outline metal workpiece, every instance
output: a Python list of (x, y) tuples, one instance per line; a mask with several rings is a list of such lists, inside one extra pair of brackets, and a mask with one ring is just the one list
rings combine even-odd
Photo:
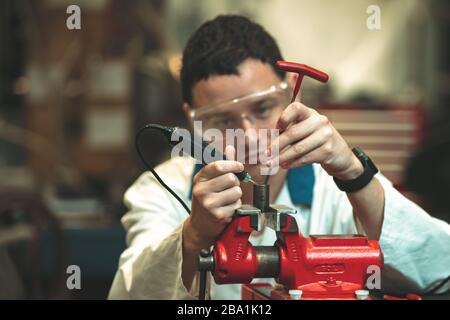
[(255, 184), (253, 186), (253, 206), (261, 210), (262, 214), (269, 211), (270, 203), (270, 188), (268, 184), (259, 185)]
[(255, 246), (254, 249), (256, 254), (256, 258), (258, 262), (258, 267), (256, 275), (255, 273), (255, 278), (277, 278), (279, 274), (280, 270), (280, 261), (279, 250), (277, 246)]

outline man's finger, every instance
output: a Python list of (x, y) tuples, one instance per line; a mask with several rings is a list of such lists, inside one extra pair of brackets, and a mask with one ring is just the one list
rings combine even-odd
[[(272, 144), (271, 149), (279, 148), (275, 150), (282, 150), (287, 146), (305, 138), (310, 135), (318, 128), (321, 123), (321, 119), (318, 117), (311, 117), (299, 123), (293, 125), (286, 130), (275, 139)], [(279, 152), (281, 155), (281, 151)]]
[(242, 191), (240, 187), (238, 186), (213, 194), (216, 197), (215, 204), (217, 207), (222, 207), (233, 203), (241, 199), (242, 195)]
[(321, 132), (316, 132), (304, 139), (294, 144), (289, 148), (285, 151), (279, 155), (279, 159), (278, 162), (282, 165), (293, 160), (303, 156), (316, 149), (322, 145), (326, 142), (326, 140)]
[(216, 214), (216, 217), (220, 219), (223, 223), (229, 223), (231, 220), (236, 210), (241, 207), (242, 203), (241, 200), (239, 200), (235, 202), (226, 206), (221, 207)]
[(209, 164), (202, 168), (198, 174), (194, 177), (194, 181), (202, 181), (209, 180), (215, 177), (228, 173), (238, 173), (244, 170), (244, 167), (242, 163), (236, 161), (226, 160), (220, 160)]
[(282, 113), (277, 123), (277, 128), (281, 131), (286, 130), (289, 125), (294, 122), (298, 122), (306, 119), (315, 112), (315, 110), (307, 107), (299, 102), (294, 102), (287, 107)]
[(226, 173), (228, 174), (221, 175), (211, 179), (203, 182), (205, 184), (201, 187), (206, 189), (203, 190), (210, 192), (220, 192), (235, 186), (239, 186), (240, 182), (236, 175), (233, 173)]
[(295, 159), (286, 163), (284, 169), (290, 169), (309, 164), (321, 162), (327, 154), (323, 149), (323, 147), (320, 147), (303, 156)]

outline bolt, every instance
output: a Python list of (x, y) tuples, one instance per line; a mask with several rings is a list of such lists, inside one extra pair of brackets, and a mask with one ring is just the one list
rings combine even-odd
[(198, 257), (198, 270), (200, 271), (204, 271), (204, 270), (208, 271), (212, 271), (214, 268), (214, 259), (213, 255), (209, 253), (209, 251), (202, 249)]
[(289, 294), (291, 298), (291, 300), (301, 300), (302, 292), (303, 294), (302, 290), (289, 290)]
[(369, 291), (367, 290), (356, 290), (355, 293), (357, 299), (360, 300), (367, 300), (369, 296)]

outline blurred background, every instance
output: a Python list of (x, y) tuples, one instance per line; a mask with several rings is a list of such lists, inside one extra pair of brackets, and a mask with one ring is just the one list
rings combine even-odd
[[(181, 53), (190, 34), (202, 23), (218, 14), (237, 13), (245, 15), (262, 24), (277, 40), (286, 59), (310, 65), (329, 73), (331, 78), (326, 86), (305, 79), (302, 95), (303, 102), (327, 115), (351, 145), (361, 146), (374, 160), (383, 173), (406, 195), (436, 217), (450, 221), (450, 169), (450, 75), (449, 56), (450, 1), (446, 0), (238, 0), (83, 0), (2, 0), (0, 4), (0, 299), (28, 298), (33, 299), (105, 299), (117, 267), (119, 255), (125, 248), (125, 235), (119, 219), (127, 211), (122, 202), (123, 193), (145, 169), (138, 159), (134, 147), (134, 133), (147, 122), (187, 126), (182, 110), (178, 77)], [(143, 143), (148, 161), (154, 166), (167, 158), (170, 151), (163, 140), (148, 136)], [(75, 3), (81, 8), (81, 30), (68, 30), (66, 8)], [(78, 265), (81, 270), (81, 290), (67, 290), (68, 265)], [(381, 30), (369, 30), (366, 24), (369, 4), (381, 8)]]

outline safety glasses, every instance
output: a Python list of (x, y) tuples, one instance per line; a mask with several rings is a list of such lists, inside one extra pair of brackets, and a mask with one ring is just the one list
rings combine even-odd
[(289, 85), (285, 82), (280, 82), (279, 84), (273, 85), (266, 89), (244, 96), (228, 100), (215, 105), (196, 108), (189, 111), (189, 116), (192, 121), (200, 121), (204, 130), (209, 129), (217, 129), (223, 131), (227, 129), (236, 129), (242, 127), (242, 121), (246, 118), (254, 127), (259, 128), (267, 127), (276, 121), (284, 108), (289, 104)]

